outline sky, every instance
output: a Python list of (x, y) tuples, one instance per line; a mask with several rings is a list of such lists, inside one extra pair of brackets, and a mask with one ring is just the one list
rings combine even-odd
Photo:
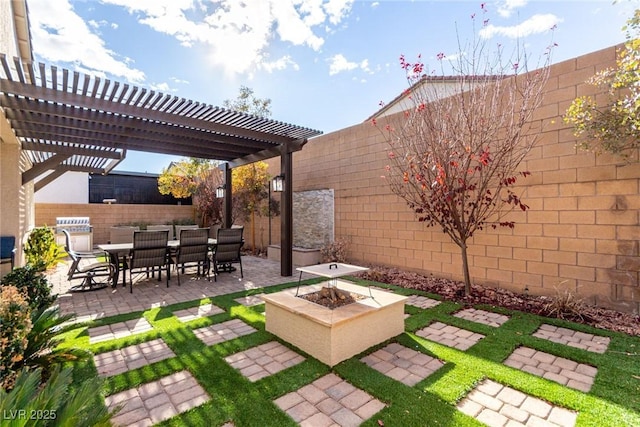
[[(330, 133), (362, 122), (408, 87), (406, 72), (399, 65), (400, 54), (414, 62), (419, 56), (429, 74), (451, 74), (446, 61), (468, 55), (467, 46), (475, 41), (492, 49), (499, 46), (512, 53), (520, 45), (534, 64), (552, 45), (551, 62), (555, 63), (624, 42), (623, 24), (640, 4), (640, 0), (603, 0), (563, 1), (547, 0), (451, 1), (257, 0), (27, 0), (35, 61), (106, 78), (217, 106), (236, 98), (240, 86), (249, 86), (257, 97), (271, 99), (272, 119)], [(116, 170), (158, 173), (177, 157), (129, 151)]]

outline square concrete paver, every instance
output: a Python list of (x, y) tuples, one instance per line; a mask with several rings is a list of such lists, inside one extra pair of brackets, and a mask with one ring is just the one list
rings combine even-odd
[(559, 383), (568, 387), (576, 389), (587, 393), (591, 388), (598, 370), (594, 367), (586, 364), (581, 364), (571, 360), (559, 357), (527, 347), (518, 347), (503, 363), (506, 365)]
[(106, 377), (115, 375), (172, 357), (176, 356), (162, 339), (156, 339), (151, 341), (95, 355), (94, 360), (99, 376)]
[(258, 295), (252, 295), (235, 299), (234, 301), (238, 302), (238, 303), (247, 307), (255, 306), (257, 305), (264, 304), (264, 302), (260, 296), (264, 294), (260, 294)]
[(144, 318), (140, 318), (118, 323), (117, 323), (88, 329), (90, 340), (88, 341), (92, 344), (96, 343), (124, 337), (149, 331), (153, 329), (150, 323)]
[(554, 426), (571, 427), (575, 425), (577, 417), (577, 413), (568, 409), (553, 405), (547, 402), (498, 383), (491, 380), (484, 380), (463, 399), (458, 403), (457, 408), (464, 413), (491, 427), (541, 426)]
[(432, 308), (440, 304), (441, 302), (437, 300), (422, 296), (415, 295), (411, 295), (406, 302), (406, 304), (414, 306), (423, 309), (427, 309)]
[(197, 307), (194, 307), (177, 311), (173, 313), (181, 322), (186, 322), (200, 318), (205, 317), (212, 316), (217, 314), (224, 313), (224, 310), (212, 304), (205, 304)]
[(123, 405), (122, 410), (112, 419), (112, 423), (117, 426), (151, 426), (207, 402), (210, 398), (209, 396), (188, 371), (181, 371), (153, 382), (106, 397), (105, 403), (109, 410), (113, 410), (116, 406)]
[(415, 332), (415, 334), (426, 339), (446, 345), (464, 351), (475, 344), (484, 337), (484, 335), (476, 333), (450, 325), (445, 324), (441, 322), (435, 322), (424, 328)]
[(499, 327), (504, 323), (509, 320), (509, 317), (504, 315), (483, 310), (480, 310), (472, 308), (468, 308), (460, 311), (454, 314), (454, 316), (460, 318), (474, 322), (483, 324), (495, 327)]
[(212, 345), (227, 341), (256, 332), (257, 330), (238, 319), (234, 319), (228, 321), (208, 326), (193, 330), (193, 334), (207, 345)]
[(569, 346), (597, 353), (604, 353), (607, 349), (610, 342), (610, 338), (577, 331), (566, 328), (546, 324), (542, 324), (532, 336)]
[(273, 402), (302, 426), (330, 426), (353, 427), (358, 426), (384, 408), (384, 404), (367, 393), (357, 388), (334, 374), (328, 374), (294, 392), (282, 396)]
[(445, 364), (442, 361), (396, 343), (392, 343), (379, 350), (361, 359), (361, 361), (376, 370), (386, 375), (411, 387), (430, 375)]
[(305, 358), (287, 347), (276, 341), (272, 341), (226, 357), (225, 361), (240, 372), (243, 375), (253, 382), (273, 374), (302, 362)]

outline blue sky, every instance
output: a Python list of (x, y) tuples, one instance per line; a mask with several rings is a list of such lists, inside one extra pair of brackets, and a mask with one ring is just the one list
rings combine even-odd
[[(272, 119), (320, 130), (327, 133), (362, 122), (379, 108), (379, 103), (391, 100), (408, 85), (397, 58), (403, 53), (410, 61), (420, 54), (428, 69), (436, 68), (438, 52), (451, 56), (459, 53), (456, 40), (457, 35), (464, 41), (473, 38), (474, 29), (471, 16), (475, 14), (475, 32), (490, 45), (512, 45), (519, 39), (533, 57), (539, 57), (550, 43), (558, 43), (553, 53), (553, 63), (624, 42), (622, 26), (640, 4), (638, 0), (568, 1), (501, 0), (484, 2), (485, 14), (481, 10), (481, 1), (463, 1), (232, 0), (28, 0), (33, 46), (36, 60), (202, 102), (222, 106), (224, 99), (235, 99), (241, 84), (252, 88), (258, 97), (272, 99)], [(158, 173), (174, 158), (155, 154), (128, 152), (127, 159), (118, 166), (119, 170)]]

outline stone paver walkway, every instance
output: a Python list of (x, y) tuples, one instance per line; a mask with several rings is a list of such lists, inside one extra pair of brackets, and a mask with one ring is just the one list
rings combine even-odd
[(450, 325), (445, 324), (441, 322), (434, 322), (428, 326), (415, 332), (415, 334), (426, 339), (464, 351), (475, 344), (484, 337), (484, 335), (476, 333)]
[(287, 368), (303, 362), (305, 358), (287, 347), (276, 341), (272, 341), (232, 355), (225, 358), (226, 362), (239, 371), (243, 375), (253, 382), (283, 370)]
[(396, 343), (392, 343), (361, 359), (360, 360), (372, 368), (386, 375), (411, 387), (430, 375), (445, 364), (442, 361)]
[(518, 347), (504, 362), (505, 365), (557, 382), (561, 384), (584, 392), (588, 392), (593, 384), (597, 372), (597, 368), (584, 364), (580, 364), (574, 361), (530, 348), (526, 347)]
[(212, 304), (205, 304), (197, 307), (194, 307), (177, 311), (173, 313), (181, 322), (186, 322), (200, 318), (205, 317), (212, 316), (217, 314), (224, 313), (224, 310)]
[(355, 387), (334, 374), (328, 374), (294, 392), (285, 395), (275, 400), (275, 404), (302, 426), (315, 427), (333, 426), (352, 427), (358, 426), (364, 421), (370, 418), (385, 407), (384, 404), (367, 393)]
[(259, 305), (264, 303), (264, 302), (260, 296), (264, 294), (260, 294), (258, 295), (252, 295), (235, 299), (234, 301), (238, 302), (238, 303), (247, 307), (249, 307)]
[(207, 402), (210, 398), (188, 371), (181, 371), (156, 381), (144, 384), (136, 388), (123, 391), (105, 398), (106, 404), (110, 411), (119, 405), (124, 405), (121, 411), (112, 419), (112, 423), (117, 426), (139, 427), (153, 425)]
[(193, 331), (197, 338), (198, 338), (208, 346), (231, 340), (241, 336), (250, 334), (256, 332), (257, 330), (238, 319), (234, 319), (228, 321), (201, 328), (194, 330)]
[(147, 332), (153, 329), (150, 323), (144, 318), (140, 318), (127, 321), (88, 329), (91, 344), (129, 336), (135, 334)]
[(552, 405), (540, 399), (530, 396), (511, 388), (490, 380), (484, 380), (457, 405), (458, 409), (464, 413), (491, 427), (542, 426), (553, 427), (551, 426), (571, 427), (575, 425), (577, 413), (558, 406)]
[(604, 353), (607, 349), (610, 342), (610, 338), (577, 331), (569, 329), (546, 324), (542, 324), (533, 336), (569, 346), (597, 353)]
[(406, 304), (414, 306), (423, 309), (427, 309), (432, 308), (440, 304), (441, 302), (437, 300), (422, 296), (416, 295), (411, 295), (406, 302)]
[(484, 324), (489, 326), (498, 327), (504, 323), (509, 320), (509, 317), (504, 315), (483, 310), (480, 310), (472, 308), (468, 308), (460, 311), (454, 314), (454, 316), (460, 318), (474, 322)]
[(173, 352), (162, 339), (156, 339), (151, 341), (95, 355), (94, 360), (99, 376), (106, 377), (116, 375), (131, 370), (175, 356)]

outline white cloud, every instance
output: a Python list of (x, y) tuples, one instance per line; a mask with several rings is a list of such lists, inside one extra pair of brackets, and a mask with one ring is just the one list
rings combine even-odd
[(562, 19), (552, 14), (536, 14), (520, 24), (512, 26), (497, 26), (490, 24), (480, 30), (480, 36), (487, 39), (499, 35), (511, 38), (519, 38), (528, 36), (534, 34), (544, 33), (563, 21)]
[(375, 9), (376, 8), (381, 4), (379, 3), (381, 2), (376, 1), (372, 2), (370, 6)]
[(498, 14), (503, 17), (507, 18), (511, 16), (512, 13), (515, 9), (523, 7), (527, 4), (528, 0), (505, 0), (497, 4), (498, 8)]
[[(115, 4), (124, 7), (132, 14), (140, 15), (139, 22), (150, 27), (159, 32), (171, 35), (188, 47), (197, 44), (207, 45), (209, 52), (209, 59), (213, 65), (221, 67), (229, 74), (243, 73), (248, 74), (259, 68), (274, 70), (283, 68), (284, 62), (271, 63), (266, 60), (268, 47), (276, 37), (281, 41), (298, 46), (305, 46), (317, 52), (322, 46), (325, 40), (316, 33), (316, 29), (324, 29), (329, 24), (337, 25), (350, 13), (353, 0), (252, 0), (241, 2), (234, 0), (215, 0), (211, 4), (196, 0), (142, 0), (134, 2), (127, 0), (104, 0), (105, 3)], [(195, 19), (199, 12), (202, 19)], [(296, 64), (292, 60), (290, 65)]]
[(76, 70), (94, 74), (108, 73), (135, 83), (144, 82), (145, 76), (143, 72), (128, 65), (129, 59), (120, 57), (113, 51), (107, 48), (104, 41), (90, 29), (89, 25), (76, 14), (68, 0), (60, 0), (53, 2), (46, 0), (29, 0), (29, 14), (34, 51), (37, 56), (51, 62), (65, 62), (75, 64)]
[(282, 57), (275, 61), (266, 61), (263, 63), (259, 64), (259, 68), (263, 69), (270, 73), (276, 70), (280, 71), (290, 67), (297, 71), (300, 69), (299, 65), (294, 61), (293, 61), (289, 55), (287, 55)]
[(329, 75), (334, 75), (338, 74), (342, 72), (351, 71), (356, 69), (360, 69), (369, 74), (373, 74), (375, 72), (370, 69), (368, 59), (365, 59), (360, 62), (355, 62), (347, 60), (345, 56), (341, 54), (336, 54), (329, 58), (328, 57), (329, 67)]

